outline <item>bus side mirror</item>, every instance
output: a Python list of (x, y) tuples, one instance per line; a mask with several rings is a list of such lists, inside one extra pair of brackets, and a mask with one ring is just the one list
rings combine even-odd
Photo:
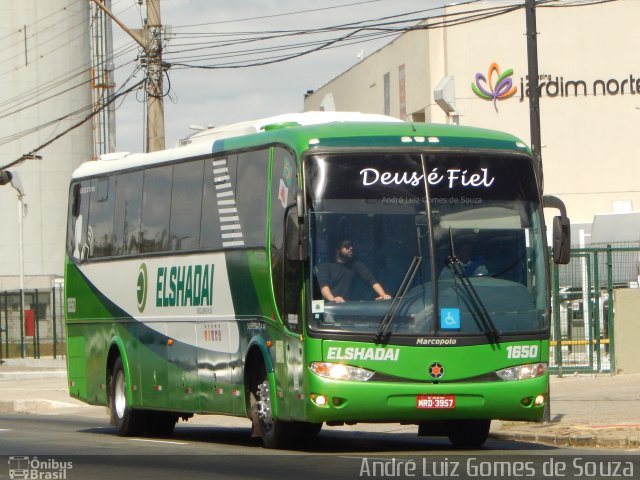
[(555, 216), (553, 219), (553, 230), (552, 234), (553, 242), (553, 259), (555, 263), (564, 265), (569, 263), (570, 259), (570, 220), (565, 216)]
[(307, 257), (307, 240), (306, 227), (304, 223), (304, 217), (299, 217), (298, 209), (293, 206), (287, 210), (286, 219), (285, 242), (286, 256), (289, 261), (304, 261)]
[(560, 210), (560, 216), (555, 216), (553, 220), (552, 243), (553, 259), (556, 264), (568, 264), (570, 260), (570, 244), (571, 240), (570, 227), (570, 221), (566, 214), (566, 209), (564, 203), (558, 197), (552, 196), (543, 196), (543, 206)]

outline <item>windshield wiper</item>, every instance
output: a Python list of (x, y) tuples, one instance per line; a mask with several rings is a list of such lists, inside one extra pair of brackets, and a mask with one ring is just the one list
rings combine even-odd
[(386, 343), (391, 333), (391, 326), (395, 318), (406, 293), (414, 278), (422, 261), (422, 256), (414, 256), (404, 277), (387, 311), (381, 321), (376, 335), (374, 339), (375, 344)]
[(465, 272), (464, 267), (460, 259), (455, 253), (454, 243), (451, 228), (449, 228), (449, 234), (451, 254), (445, 261), (445, 265), (452, 270), (455, 278), (459, 280), (464, 294), (463, 299), (477, 321), (479, 320), (489, 340), (493, 343), (497, 343), (501, 333), (496, 327), (481, 298), (469, 278)]

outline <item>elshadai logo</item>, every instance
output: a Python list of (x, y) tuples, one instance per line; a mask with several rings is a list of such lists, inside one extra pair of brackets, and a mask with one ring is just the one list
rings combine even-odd
[(500, 73), (499, 66), (494, 61), (489, 68), (487, 77), (480, 73), (476, 73), (475, 78), (475, 85), (473, 82), (471, 85), (472, 90), (480, 97), (487, 100), (492, 100), (496, 111), (498, 111), (497, 104), (497, 100), (503, 100), (512, 96), (517, 92), (517, 87), (513, 85), (512, 77), (514, 69), (507, 69), (504, 73)]

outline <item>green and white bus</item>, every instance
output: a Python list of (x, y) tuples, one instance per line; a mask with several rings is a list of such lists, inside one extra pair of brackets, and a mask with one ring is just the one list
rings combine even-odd
[[(198, 414), (225, 414), (249, 418), (253, 436), (261, 437), (265, 447), (276, 448), (288, 439), (318, 433), (324, 423), (393, 422), (418, 425), (418, 435), (446, 435), (455, 446), (479, 446), (486, 440), (491, 419), (540, 421), (547, 401), (550, 320), (549, 265), (541, 191), (530, 150), (515, 137), (492, 131), (444, 125), (413, 124), (374, 114), (307, 112), (206, 130), (186, 139), (176, 148), (145, 154), (109, 154), (76, 169), (70, 185), (65, 283), (69, 394), (90, 404), (110, 406), (112, 422), (120, 435), (170, 435), (179, 419)], [(564, 210), (554, 221), (554, 260), (567, 261), (568, 223)], [(341, 295), (324, 292), (335, 280), (350, 284)], [(551, 206), (564, 207), (551, 197)]]

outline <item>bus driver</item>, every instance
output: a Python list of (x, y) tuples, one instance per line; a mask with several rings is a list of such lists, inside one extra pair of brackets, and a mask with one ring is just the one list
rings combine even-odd
[(385, 291), (381, 284), (377, 281), (362, 261), (353, 258), (353, 245), (350, 239), (346, 239), (338, 243), (335, 254), (335, 262), (329, 262), (321, 264), (318, 269), (318, 283), (321, 289), (321, 293), (324, 299), (331, 302), (343, 303), (349, 299), (352, 290), (355, 275), (357, 275), (363, 282), (371, 287), (377, 295), (376, 300), (386, 300), (392, 298)]

